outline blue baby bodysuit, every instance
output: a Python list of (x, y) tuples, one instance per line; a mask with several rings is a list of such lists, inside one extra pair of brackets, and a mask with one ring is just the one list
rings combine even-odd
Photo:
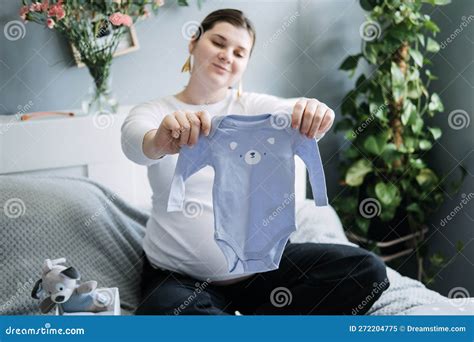
[(296, 230), (295, 216), (294, 189), (295, 170), (294, 155), (298, 155), (304, 162), (308, 170), (316, 206), (324, 206), (328, 205), (324, 172), (316, 140), (308, 138), (291, 127), (291, 114), (262, 114), (253, 116), (239, 115), (215, 116), (211, 122), (211, 133), (207, 136), (201, 135), (193, 149), (183, 145), (180, 151), (170, 191), (167, 211), (181, 211), (183, 207), (186, 179), (207, 165), (214, 167), (213, 203), (215, 230), (215, 241), (225, 255), (230, 273), (236, 274), (266, 272), (278, 268), (286, 244), (291, 233)]

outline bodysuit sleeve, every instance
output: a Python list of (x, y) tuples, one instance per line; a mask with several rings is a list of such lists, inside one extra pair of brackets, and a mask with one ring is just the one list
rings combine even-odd
[(196, 145), (192, 148), (185, 145), (181, 148), (176, 166), (175, 172), (172, 180), (167, 209), (168, 212), (173, 211), (182, 211), (185, 197), (185, 181), (192, 175), (210, 163), (210, 157), (211, 151), (209, 143), (209, 138), (203, 135), (201, 135)]
[(316, 139), (311, 139), (301, 134), (298, 130), (293, 130), (293, 141), (294, 153), (302, 159), (308, 170), (313, 196), (316, 206), (327, 206), (328, 202), (325, 178), (324, 171)]

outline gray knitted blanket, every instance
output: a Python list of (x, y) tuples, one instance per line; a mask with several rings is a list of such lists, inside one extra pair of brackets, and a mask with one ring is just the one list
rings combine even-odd
[[(130, 206), (114, 193), (97, 183), (85, 178), (14, 176), (0, 176), (0, 315), (39, 314), (38, 303), (30, 295), (35, 282), (40, 277), (43, 261), (47, 258), (53, 259), (65, 257), (68, 265), (74, 266), (81, 274), (82, 281), (97, 280), (99, 287), (119, 287), (122, 314), (132, 314), (139, 302), (140, 273), (142, 269), (141, 246), (148, 215)], [(474, 301), (466, 301), (462, 306), (427, 288), (420, 282), (403, 276), (389, 267), (387, 273), (391, 284), (369, 311), (370, 315), (397, 315), (410, 314), (410, 310), (417, 309), (416, 314), (424, 314), (418, 309), (432, 306), (441, 313), (452, 314), (446, 308), (466, 310), (460, 313), (474, 312)], [(351, 244), (345, 236), (340, 221), (332, 207), (315, 207), (313, 202), (308, 200), (297, 207), (297, 218), (299, 229), (291, 237), (291, 242), (337, 243)]]
[(125, 312), (134, 310), (139, 302), (139, 288), (142, 265), (140, 258), (142, 251), (141, 242), (143, 238), (148, 215), (130, 206), (114, 193), (101, 185), (85, 178), (14, 176), (0, 176), (0, 315), (39, 314), (38, 301), (31, 298), (31, 291), (36, 280), (40, 278), (42, 265), (45, 259), (66, 258), (68, 266), (74, 266), (81, 274), (81, 281), (96, 280), (99, 287), (118, 287), (122, 306)]

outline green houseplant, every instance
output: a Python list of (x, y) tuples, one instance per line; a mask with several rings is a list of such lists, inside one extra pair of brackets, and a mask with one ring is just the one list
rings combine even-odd
[[(442, 133), (440, 128), (432, 126), (430, 122), (435, 114), (445, 110), (438, 94), (429, 92), (428, 88), (431, 80), (436, 79), (429, 69), (431, 55), (439, 51), (440, 45), (433, 39), (440, 30), (427, 14), (423, 14), (421, 7), (447, 5), (451, 0), (361, 0), (361, 5), (368, 13), (368, 20), (361, 26), (362, 52), (348, 57), (342, 62), (340, 69), (348, 71), (354, 76), (360, 60), (364, 60), (369, 66), (369, 72), (358, 77), (354, 88), (345, 96), (341, 110), (344, 118), (336, 124), (336, 131), (342, 131), (349, 143), (342, 153), (340, 163), (343, 191), (334, 205), (350, 237), (373, 248), (391, 244), (386, 241), (408, 242), (416, 253), (418, 264), (418, 278), (428, 282), (432, 280), (423, 266), (427, 253), (423, 243), (427, 219), (444, 202), (443, 179), (428, 164), (425, 156)], [(439, 266), (443, 263), (442, 256), (435, 254), (430, 260), (432, 264)]]

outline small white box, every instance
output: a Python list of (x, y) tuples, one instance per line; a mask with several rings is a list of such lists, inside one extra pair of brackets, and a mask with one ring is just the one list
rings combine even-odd
[[(98, 288), (94, 291), (100, 292), (99, 293), (112, 298), (112, 301), (108, 304), (107, 309), (109, 310), (98, 312), (64, 312), (63, 315), (81, 315), (79, 316), (86, 315), (121, 315), (121, 311), (120, 302), (119, 292), (117, 286), (112, 288)], [(56, 305), (55, 311), (55, 315), (59, 315), (59, 309)]]

